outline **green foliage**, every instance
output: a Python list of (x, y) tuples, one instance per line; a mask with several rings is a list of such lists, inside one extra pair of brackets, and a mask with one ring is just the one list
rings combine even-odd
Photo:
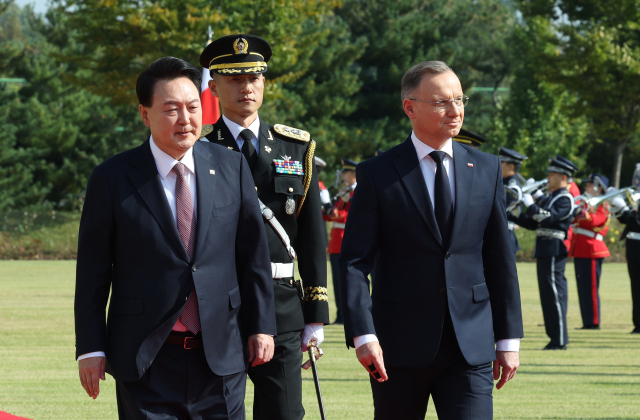
[(45, 200), (58, 204), (71, 203), (76, 195), (83, 191), (92, 168), (103, 160), (145, 140), (134, 107), (113, 107), (108, 98), (94, 94), (65, 82), (67, 76), (84, 72), (72, 64), (61, 63), (55, 56), (72, 53), (78, 47), (66, 29), (65, 16), (53, 11), (48, 12), (47, 21), (35, 15), (30, 8), (20, 9), (12, 5), (0, 19), (4, 22), (0, 36), (0, 67), (3, 77), (26, 78), (27, 84), (0, 86), (0, 128), (5, 134), (0, 140), (0, 201), (0, 210), (37, 204)]
[(605, 0), (591, 0), (585, 1), (567, 0), (552, 2), (545, 0), (520, 0), (520, 4), (530, 32), (534, 47), (528, 50), (538, 63), (537, 76), (542, 80), (558, 84), (580, 99), (569, 108), (588, 117), (595, 135), (615, 150), (614, 167), (612, 173), (614, 184), (618, 185), (624, 148), (637, 133), (640, 122), (640, 35), (640, 4), (635, 0), (624, 0), (613, 2)]

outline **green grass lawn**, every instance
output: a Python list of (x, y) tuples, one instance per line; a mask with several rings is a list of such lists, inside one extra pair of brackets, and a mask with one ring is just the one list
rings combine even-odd
[[(567, 351), (545, 352), (540, 350), (548, 341), (543, 329), (534, 264), (520, 262), (519, 269), (526, 338), (522, 341), (521, 366), (514, 380), (501, 390), (494, 392), (495, 419), (640, 419), (640, 336), (632, 335), (630, 290), (626, 265), (617, 263), (604, 264), (601, 289), (603, 329), (598, 331), (577, 331), (581, 324), (572, 262), (567, 266), (570, 294), (568, 322), (571, 342)], [(79, 382), (74, 354), (73, 303), (75, 261), (2, 261), (0, 265), (0, 410), (33, 419), (88, 420), (117, 418), (114, 381), (110, 378), (101, 384), (101, 395), (95, 401), (86, 396)], [(372, 402), (367, 374), (356, 360), (354, 350), (346, 350), (341, 326), (328, 326), (323, 348), (325, 355), (318, 363), (328, 420), (373, 418)], [(319, 419), (311, 373), (303, 372), (304, 400), (308, 419)], [(251, 418), (252, 388), (249, 382), (247, 393), (247, 414)], [(437, 418), (431, 404), (427, 419)]]

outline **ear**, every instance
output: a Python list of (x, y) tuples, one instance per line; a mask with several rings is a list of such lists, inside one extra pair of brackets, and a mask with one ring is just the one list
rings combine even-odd
[(150, 127), (150, 121), (148, 116), (148, 112), (147, 108), (140, 104), (139, 107), (139, 113), (146, 127)]
[(215, 97), (219, 97), (219, 95), (217, 89), (217, 83), (214, 77), (208, 83), (209, 88), (212, 93)]
[(414, 108), (415, 104), (414, 102), (407, 98), (403, 100), (403, 109), (406, 115), (411, 119), (416, 119), (417, 117), (416, 112)]

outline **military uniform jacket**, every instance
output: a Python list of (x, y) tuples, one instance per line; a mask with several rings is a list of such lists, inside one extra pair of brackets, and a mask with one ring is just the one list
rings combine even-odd
[(628, 232), (640, 233), (640, 213), (632, 210), (627, 210), (617, 219), (622, 223), (626, 225), (621, 236), (622, 240), (626, 238), (626, 256), (627, 260), (640, 258), (640, 240), (636, 240), (627, 238)]
[[(346, 223), (349, 210), (351, 204), (350, 201), (345, 203), (340, 197), (334, 206), (335, 214), (333, 211), (330, 217), (323, 213), (323, 219), (327, 221), (344, 224)], [(344, 233), (344, 227), (337, 227), (333, 226), (331, 230), (331, 235), (327, 252), (329, 254), (340, 254), (341, 250)], [(353, 191), (350, 192), (350, 197), (353, 197)]]
[(573, 196), (568, 192), (566, 188), (562, 188), (542, 197), (528, 208), (526, 214), (521, 214), (516, 218), (516, 223), (525, 228), (531, 230), (539, 230), (549, 229), (556, 231), (564, 232), (564, 238), (561, 239), (542, 235), (538, 231), (533, 258), (567, 255), (568, 251), (564, 243), (564, 240), (573, 218)]
[(602, 236), (606, 236), (609, 226), (610, 214), (606, 204), (598, 207), (595, 213), (587, 212), (576, 217), (574, 224), (574, 229), (571, 246), (569, 250), (569, 256), (580, 258), (604, 258), (610, 255), (609, 251), (605, 242), (594, 237), (581, 234), (579, 231), (575, 231), (575, 227), (593, 232)]
[[(509, 213), (507, 213), (507, 219), (510, 223), (509, 224), (509, 235), (513, 246), (514, 252), (520, 250), (519, 244), (516, 237), (514, 228), (513, 224), (516, 223), (516, 218)], [(503, 184), (506, 188), (506, 186), (517, 186), (521, 187), (521, 184), (517, 178), (515, 174), (505, 178), (503, 178)], [(513, 195), (507, 193), (505, 188), (505, 202), (507, 207), (517, 200)]]
[[(296, 285), (289, 279), (274, 279), (274, 284), (277, 329), (279, 334), (303, 329), (306, 323), (329, 323), (326, 273), (325, 228), (322, 216), (318, 179), (314, 164), (314, 156), (315, 142), (299, 140), (282, 134), (260, 119), (258, 160), (252, 172), (254, 182), (259, 199), (273, 211), (275, 217), (285, 229), (296, 252), (299, 272), (302, 278), (304, 297), (302, 305)], [(281, 239), (266, 219), (264, 221), (272, 263), (292, 263), (291, 259)], [(225, 146), (229, 149), (240, 152), (236, 143), (222, 117), (212, 126), (213, 131), (206, 136), (207, 141)], [(301, 162), (305, 174), (311, 170), (308, 188), (305, 195), (305, 175), (297, 174), (277, 173), (274, 160), (287, 160)], [(295, 201), (296, 207), (292, 214), (287, 214), (285, 206), (289, 197)]]

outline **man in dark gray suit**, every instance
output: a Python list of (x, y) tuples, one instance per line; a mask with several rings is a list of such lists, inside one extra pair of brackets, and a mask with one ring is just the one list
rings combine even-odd
[[(119, 416), (123, 419), (244, 419), (244, 401), (247, 361), (255, 366), (269, 361), (273, 354), (273, 337), (276, 333), (274, 300), (267, 240), (250, 170), (242, 155), (215, 144), (200, 142), (202, 113), (199, 100), (200, 71), (185, 61), (170, 56), (154, 61), (139, 77), (136, 85), (140, 116), (152, 135), (140, 146), (112, 157), (95, 168), (89, 180), (79, 233), (75, 305), (76, 347), (81, 382), (87, 393), (95, 399), (99, 392), (99, 379), (104, 380), (105, 370), (115, 378)], [(104, 319), (109, 297), (108, 318)]]
[[(523, 336), (518, 279), (507, 224), (500, 162), (498, 158), (452, 141), (461, 128), (467, 99), (456, 76), (443, 62), (423, 62), (409, 69), (402, 80), (402, 96), (404, 111), (411, 120), (413, 131), (406, 141), (379, 156), (359, 164), (357, 168), (358, 186), (353, 196), (340, 259), (342, 301), (347, 345), (355, 347), (358, 359), (370, 373), (376, 419), (424, 419), (430, 394), (441, 419), (492, 419), (492, 379), (499, 379), (498, 389), (513, 377), (519, 364), (519, 339)], [(368, 275), (372, 272), (372, 296), (369, 292)]]

